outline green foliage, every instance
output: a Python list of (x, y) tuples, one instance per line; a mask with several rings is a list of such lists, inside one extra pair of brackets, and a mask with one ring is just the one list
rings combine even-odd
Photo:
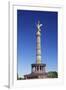
[(17, 72), (17, 80), (24, 80), (24, 78), (20, 77), (19, 76)]
[(58, 78), (58, 73), (55, 71), (50, 71), (52, 72), (48, 72), (48, 78)]

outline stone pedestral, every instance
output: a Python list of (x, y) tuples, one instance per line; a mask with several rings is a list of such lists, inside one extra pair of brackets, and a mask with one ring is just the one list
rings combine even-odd
[(26, 80), (27, 79), (36, 79), (34, 78), (38, 79), (43, 78), (47, 78), (47, 73), (45, 71), (46, 64), (31, 64), (32, 70), (33, 71), (29, 74), (24, 76)]
[(32, 72), (35, 73), (45, 73), (45, 70), (46, 64), (33, 64), (31, 65), (32, 67)]

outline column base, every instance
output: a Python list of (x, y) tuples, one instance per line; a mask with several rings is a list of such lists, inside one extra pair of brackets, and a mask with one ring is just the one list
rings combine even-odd
[(38, 78), (36, 79), (43, 78), (47, 78), (47, 73), (45, 71), (46, 64), (31, 64), (32, 70), (32, 72), (30, 74), (26, 75), (24, 75), (24, 78), (27, 79), (31, 79)]

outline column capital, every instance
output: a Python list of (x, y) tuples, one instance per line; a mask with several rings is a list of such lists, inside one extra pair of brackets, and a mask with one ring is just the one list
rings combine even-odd
[(37, 31), (36, 35), (39, 36), (41, 35), (40, 31)]

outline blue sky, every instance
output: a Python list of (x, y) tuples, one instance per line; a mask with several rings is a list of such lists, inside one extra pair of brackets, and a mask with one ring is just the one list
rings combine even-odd
[(58, 44), (57, 42), (58, 38), (57, 40), (58, 36), (58, 28), (57, 24), (58, 16), (58, 12), (44, 11), (37, 11), (21, 10), (17, 10), (17, 67), (18, 75), (21, 76), (25, 74), (27, 74), (31, 72), (31, 65), (32, 63), (36, 63), (36, 35), (37, 29), (36, 25), (39, 19), (40, 21), (43, 25), (41, 28), (41, 43), (42, 59), (42, 63), (45, 63), (46, 65), (46, 69), (47, 73), (49, 71), (58, 71), (57, 65), (58, 61), (57, 58), (58, 46), (57, 48)]

